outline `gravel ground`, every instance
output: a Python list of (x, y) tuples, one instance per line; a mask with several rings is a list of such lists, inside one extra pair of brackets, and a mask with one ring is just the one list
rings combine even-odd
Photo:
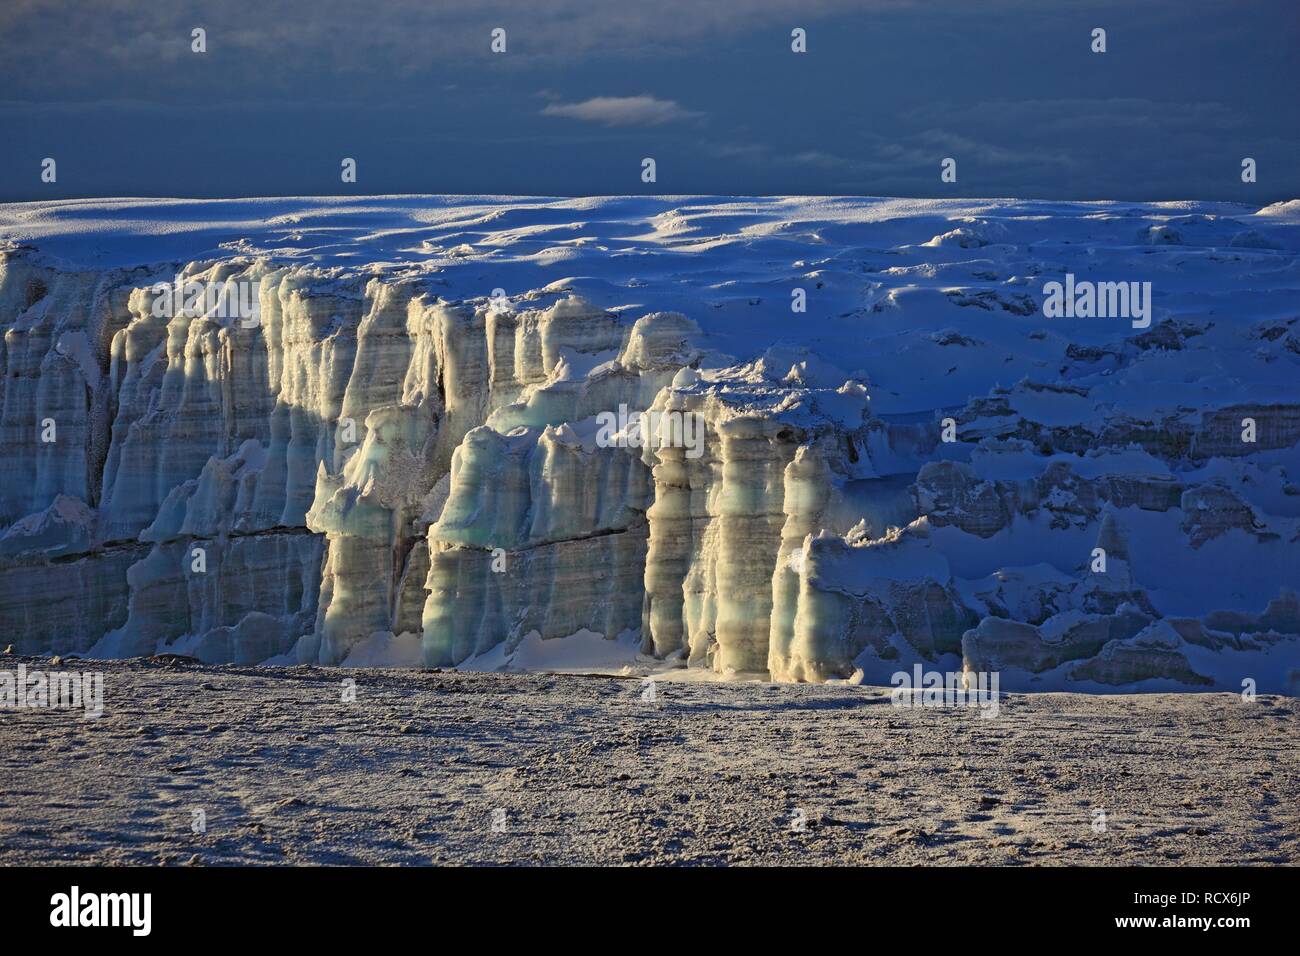
[[(1193, 864), (1293, 863), (1300, 859), (1299, 700), (1263, 696), (1248, 705), (1232, 694), (1094, 696), (1057, 694), (1003, 697), (999, 717), (984, 720), (973, 710), (912, 710), (890, 707), (887, 688), (658, 681), (655, 702), (643, 701), (641, 681), (599, 676), (219, 667), (140, 660), (62, 664), (104, 673), (105, 715), (94, 721), (70, 710), (0, 710), (0, 864), (418, 864), (441, 863), (722, 864)], [(49, 660), (5, 657), (0, 669), (53, 668)], [(355, 702), (344, 702), (344, 679), (355, 680)], [(207, 832), (194, 832), (199, 810)]]

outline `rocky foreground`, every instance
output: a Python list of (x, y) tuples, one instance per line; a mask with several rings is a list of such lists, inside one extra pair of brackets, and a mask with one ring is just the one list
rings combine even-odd
[[(997, 718), (982, 719), (975, 710), (896, 709), (886, 689), (852, 686), (657, 681), (651, 702), (642, 681), (597, 676), (228, 666), (137, 661), (64, 663), (103, 671), (105, 713), (92, 721), (73, 710), (21, 709), (0, 712), (0, 864), (956, 864), (1290, 864), (1300, 859), (1300, 700), (1262, 695), (1249, 703), (1227, 693), (1105, 696), (1049, 694), (1003, 697)], [(51, 669), (49, 659), (10, 657), (3, 665)]]

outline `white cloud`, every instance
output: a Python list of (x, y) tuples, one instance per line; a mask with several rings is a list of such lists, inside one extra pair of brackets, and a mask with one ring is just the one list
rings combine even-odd
[(574, 103), (551, 103), (541, 110), (542, 115), (564, 117), (603, 124), (607, 126), (657, 126), (669, 123), (700, 118), (703, 114), (687, 110), (675, 101), (658, 99), (650, 94), (624, 97), (601, 96)]

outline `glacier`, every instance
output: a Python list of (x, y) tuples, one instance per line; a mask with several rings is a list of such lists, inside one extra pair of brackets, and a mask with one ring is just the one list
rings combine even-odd
[[(1000, 675), (1004, 690), (1239, 690), (1300, 694), (1300, 200), (1272, 205), (839, 198), (405, 196), (228, 200), (122, 199), (0, 204), (0, 402), (0, 624), (18, 653), (118, 657), (176, 652), (210, 662), (451, 667), (556, 666), (565, 645), (648, 674), (881, 683), (916, 663)], [(1043, 310), (1046, 285), (1142, 283), (1147, 313), (1137, 322), (1099, 310)], [(242, 289), (241, 308), (180, 308), (168, 289)]]

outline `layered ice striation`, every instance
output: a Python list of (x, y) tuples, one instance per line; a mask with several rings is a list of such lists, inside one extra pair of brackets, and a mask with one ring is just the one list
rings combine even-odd
[[(520, 646), (597, 635), (667, 665), (784, 681), (863, 680), (879, 683), (915, 664), (1000, 673), (1003, 689), (1224, 689), (1300, 693), (1300, 205), (1175, 203), (627, 198), (564, 201), (409, 197), (332, 200), (74, 202), (0, 206), (3, 414), (0, 418), (0, 620), (18, 652), (120, 656), (177, 652), (220, 663), (507, 665)], [(1046, 282), (1152, 283), (1147, 315), (1047, 317), (1042, 307)], [(184, 288), (237, 290), (232, 300), (170, 295)]]

